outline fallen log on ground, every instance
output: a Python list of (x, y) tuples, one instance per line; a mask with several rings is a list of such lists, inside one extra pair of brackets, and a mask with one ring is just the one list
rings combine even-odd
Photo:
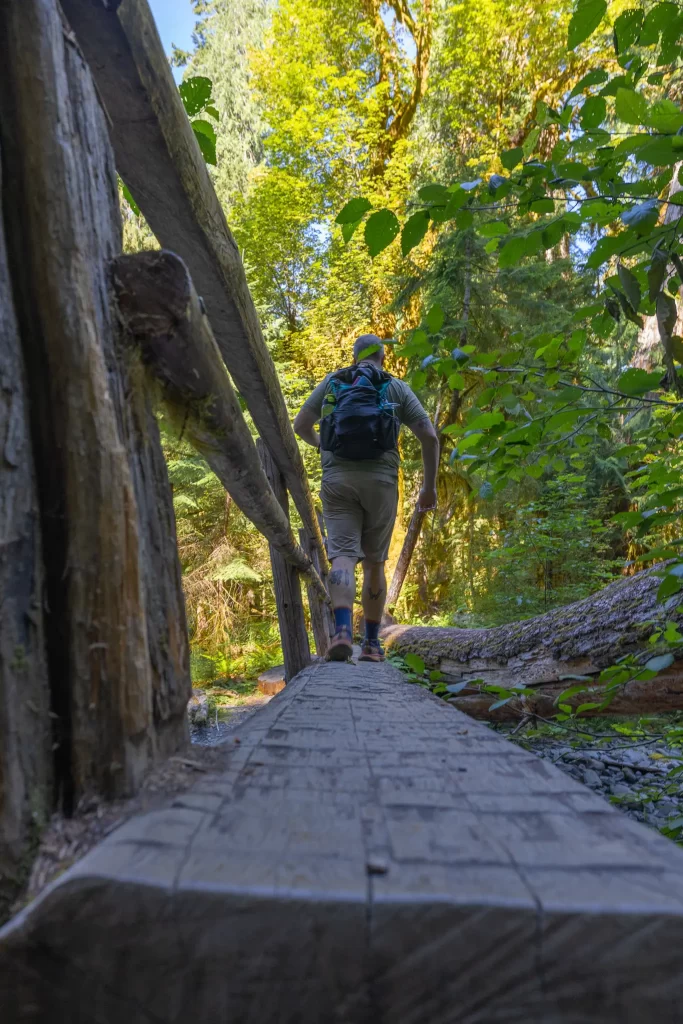
[[(529, 692), (491, 711), (498, 698), (481, 692), (478, 685), (466, 687), (451, 700), (454, 706), (476, 718), (510, 721), (532, 713), (547, 718), (557, 712), (556, 698), (576, 681), (566, 677), (577, 676), (590, 677), (585, 686), (594, 688), (574, 695), (565, 702), (574, 707), (603, 700), (606, 690), (594, 686), (601, 671), (627, 656), (642, 654), (645, 660), (659, 651), (648, 642), (653, 633), (668, 621), (683, 626), (679, 595), (660, 605), (655, 599), (661, 578), (651, 569), (613, 583), (586, 599), (526, 621), (485, 629), (391, 626), (383, 631), (388, 653), (418, 655), (429, 669), (441, 671), (447, 684), (479, 679), (486, 684), (510, 688), (523, 686)], [(683, 710), (683, 660), (677, 661), (649, 681), (631, 681), (618, 688), (607, 712), (594, 707), (581, 714), (635, 715)]]
[(183, 261), (173, 253), (155, 251), (122, 256), (115, 260), (112, 274), (119, 315), (131, 340), (140, 347), (143, 363), (160, 383), (165, 408), (192, 445), (205, 459), (238, 506), (275, 549), (309, 581), (323, 600), (328, 600), (326, 589), (310, 558), (296, 541), (289, 521), (267, 479), (237, 397), (225, 369), (209, 323)]

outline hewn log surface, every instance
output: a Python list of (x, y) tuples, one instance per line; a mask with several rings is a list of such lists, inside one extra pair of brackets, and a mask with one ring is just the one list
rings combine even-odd
[[(27, 850), (50, 811), (52, 764), (48, 679), (44, 650), (42, 592), (43, 579), (40, 548), (39, 516), (28, 422), (24, 369), (11, 291), (0, 204), (0, 921), (14, 896), (27, 862)], [(0, 166), (0, 197), (2, 181)]]
[[(675, 609), (681, 604), (677, 595), (662, 605), (655, 600), (660, 579), (650, 570), (615, 582), (586, 599), (529, 620), (487, 629), (465, 629), (392, 625), (382, 631), (388, 650), (397, 654), (416, 653), (432, 670), (440, 670), (449, 684), (474, 678), (503, 687), (529, 686), (529, 696), (520, 701), (514, 700), (489, 716), (496, 720), (517, 718), (527, 709), (544, 716), (554, 711), (553, 699), (574, 682), (561, 678), (573, 675), (594, 676), (626, 655), (647, 652), (650, 657), (656, 650), (647, 642), (658, 626), (673, 621), (683, 626), (683, 615)], [(619, 692), (608, 713), (635, 714), (683, 709), (683, 663), (677, 662), (650, 682), (629, 682)], [(454, 701), (455, 706), (477, 717), (489, 717), (488, 708), (495, 698), (475, 696), (474, 691), (466, 689)], [(580, 693), (567, 702), (576, 705), (599, 698)]]
[(241, 510), (278, 551), (305, 575), (324, 597), (326, 591), (310, 559), (295, 540), (290, 524), (263, 471), (254, 442), (216, 345), (211, 328), (183, 261), (173, 253), (162, 251), (123, 256), (114, 263), (112, 274), (120, 318), (129, 336), (140, 348), (144, 363), (161, 384), (162, 399), (179, 428), (214, 471)]
[(626, 1021), (678, 1024), (683, 993), (683, 850), (630, 819), (561, 772), (408, 683), (390, 666), (317, 664), (300, 675), (240, 729), (224, 774), (206, 778), (171, 807), (127, 822), (0, 932), (0, 994), (4, 1024), (42, 1024), (47, 1020), (84, 1024), (238, 1021), (242, 1024), (378, 1024), (510, 1024), (622, 1024)]
[(97, 0), (63, 0), (62, 6), (91, 67), (111, 121), (111, 132), (117, 167), (161, 245), (179, 254), (187, 264), (194, 283), (205, 302), (219, 349), (261, 435), (276, 458), (306, 529), (319, 547), (321, 564), (326, 571), (326, 562), (312, 498), (275, 369), (263, 337), (238, 250), (217, 197), (172, 76), (147, 0), (123, 0), (114, 4)]
[[(285, 682), (289, 681), (310, 664), (311, 658), (308, 634), (306, 626), (299, 574), (294, 566), (288, 561), (270, 544), (270, 556), (277, 612), (285, 669)], [(289, 500), (283, 477), (272, 455), (263, 440), (259, 438), (257, 445), (260, 460), (267, 479), (278, 502), (289, 520)]]

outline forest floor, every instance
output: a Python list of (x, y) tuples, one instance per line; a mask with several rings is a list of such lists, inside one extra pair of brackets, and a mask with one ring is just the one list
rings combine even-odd
[(662, 736), (672, 725), (671, 717), (662, 716), (645, 721), (610, 718), (596, 718), (582, 721), (580, 734), (575, 723), (565, 727), (548, 723), (519, 732), (512, 726), (494, 726), (496, 730), (589, 787), (632, 818), (657, 830), (679, 842), (683, 841), (683, 749), (670, 746)]

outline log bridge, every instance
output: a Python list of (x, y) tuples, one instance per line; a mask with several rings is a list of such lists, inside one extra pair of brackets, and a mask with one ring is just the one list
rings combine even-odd
[[(0, 606), (0, 915), (6, 917), (48, 815), (136, 793), (149, 766), (186, 745), (189, 653), (172, 499), (154, 412), (159, 401), (270, 544), (288, 686), (234, 736), (225, 768), (161, 810), (128, 821), (0, 929), (0, 1014), (3, 1024), (142, 1024), (175, 1021), (374, 1024), (679, 1022), (683, 991), (683, 851), (624, 817), (582, 786), (415, 686), (391, 666), (311, 664), (301, 584), (305, 583), (316, 650), (324, 655), (330, 625), (323, 537), (272, 360), (264, 341), (238, 252), (181, 103), (146, 0), (0, 0)], [(123, 256), (117, 172), (126, 183), (163, 248), (152, 253)], [(435, 645), (433, 657), (458, 679), (461, 647)], [(472, 651), (495, 673), (506, 644)], [(400, 649), (432, 642), (399, 630), (390, 639)], [(302, 523), (296, 535), (289, 519), (289, 495)], [(256, 444), (235, 389), (245, 402), (258, 437)]]

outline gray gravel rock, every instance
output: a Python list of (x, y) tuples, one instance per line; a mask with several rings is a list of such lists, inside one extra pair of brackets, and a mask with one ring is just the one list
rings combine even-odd
[(601, 779), (597, 772), (589, 768), (583, 772), (583, 783), (594, 789), (601, 788), (603, 784)]

